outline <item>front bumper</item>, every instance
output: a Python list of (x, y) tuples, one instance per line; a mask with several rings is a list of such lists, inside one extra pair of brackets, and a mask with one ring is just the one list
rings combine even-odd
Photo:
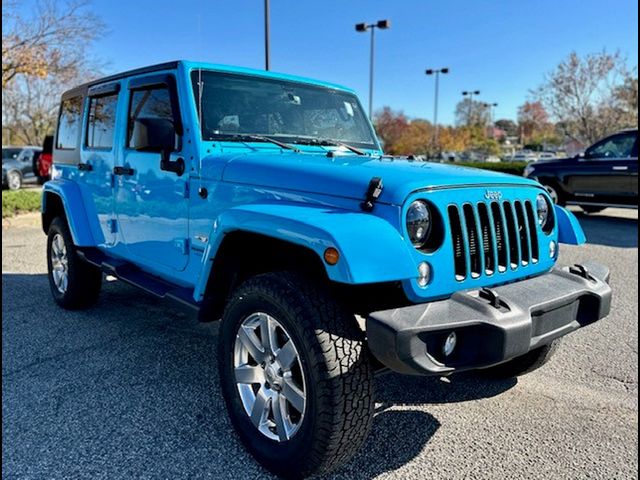
[[(609, 269), (601, 265), (591, 263), (572, 267), (556, 268), (546, 274), (495, 288), (457, 292), (446, 300), (371, 313), (366, 320), (368, 344), (374, 356), (383, 364), (393, 370), (405, 374), (444, 375), (458, 371), (488, 367), (510, 360), (579, 328), (606, 317), (610, 310), (612, 292), (609, 284)], [(443, 352), (444, 341), (451, 332), (456, 332), (457, 341), (454, 350), (446, 357)]]

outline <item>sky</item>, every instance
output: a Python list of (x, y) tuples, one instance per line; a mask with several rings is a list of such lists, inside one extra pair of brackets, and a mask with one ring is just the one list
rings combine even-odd
[[(450, 67), (450, 74), (441, 78), (439, 122), (453, 123), (455, 106), (464, 90), (481, 90), (480, 100), (498, 103), (494, 118), (516, 118), (518, 107), (551, 70), (573, 50), (581, 54), (620, 50), (632, 68), (638, 65), (638, 2), (630, 0), (493, 0), (271, 0), (271, 70), (305, 76), (349, 86), (357, 91), (366, 109), (368, 99), (369, 35), (354, 31), (355, 23), (390, 19), (391, 29), (376, 32), (374, 109), (390, 106), (412, 117), (433, 118), (434, 78), (424, 75), (425, 68)], [(256, 68), (264, 68), (263, 0), (93, 0), (92, 7), (109, 29), (93, 48), (96, 55), (107, 63), (106, 73), (177, 59), (200, 60)]]

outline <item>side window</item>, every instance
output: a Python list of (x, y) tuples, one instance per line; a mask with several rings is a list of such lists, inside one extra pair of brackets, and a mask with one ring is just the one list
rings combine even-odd
[(174, 113), (172, 109), (170, 93), (168, 88), (163, 86), (146, 89), (132, 90), (131, 95), (128, 123), (128, 137), (127, 144), (128, 148), (145, 151), (159, 151), (165, 149), (174, 150), (178, 148), (174, 122)]
[(118, 95), (110, 95), (108, 96), (94, 97), (90, 98), (88, 118), (85, 144), (88, 148), (109, 149), (113, 146), (113, 140), (115, 127), (117, 103)]
[(636, 135), (632, 133), (629, 134), (617, 135), (604, 140), (589, 149), (586, 154), (586, 158), (590, 159), (627, 158), (631, 156), (634, 144), (636, 140)]
[(81, 126), (82, 97), (78, 96), (63, 101), (61, 105), (56, 139), (57, 138), (56, 148), (72, 150), (77, 148), (78, 138)]

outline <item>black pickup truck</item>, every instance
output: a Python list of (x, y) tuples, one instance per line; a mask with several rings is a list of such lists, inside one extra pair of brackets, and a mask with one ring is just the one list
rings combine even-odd
[(532, 163), (525, 168), (525, 176), (535, 179), (545, 186), (553, 200), (560, 205), (571, 204), (581, 206), (586, 213), (595, 213), (609, 207), (638, 208), (638, 131), (636, 129), (619, 132), (603, 139), (588, 148), (583, 154), (570, 158), (540, 161)]

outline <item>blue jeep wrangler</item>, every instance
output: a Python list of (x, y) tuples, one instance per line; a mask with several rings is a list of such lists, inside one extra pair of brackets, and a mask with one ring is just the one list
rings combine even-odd
[(556, 267), (559, 243), (580, 244), (586, 239), (573, 214), (554, 204), (543, 187), (529, 179), (384, 155), (371, 125), (353, 91), (339, 86), (275, 73), (180, 61), (130, 71), (85, 84), (63, 93), (55, 139), (53, 179), (45, 184), (41, 219), (48, 238), (48, 269), (52, 296), (62, 308), (90, 307), (98, 297), (104, 272), (160, 297), (174, 299), (194, 308), (202, 321), (220, 320), (218, 353), (221, 387), (232, 423), (249, 451), (272, 472), (285, 477), (298, 477), (330, 471), (349, 459), (362, 444), (370, 428), (374, 411), (373, 374), (385, 369), (408, 374), (440, 376), (475, 368), (498, 376), (517, 376), (542, 364), (553, 351), (557, 338), (608, 315), (611, 297), (608, 268), (594, 264)]

